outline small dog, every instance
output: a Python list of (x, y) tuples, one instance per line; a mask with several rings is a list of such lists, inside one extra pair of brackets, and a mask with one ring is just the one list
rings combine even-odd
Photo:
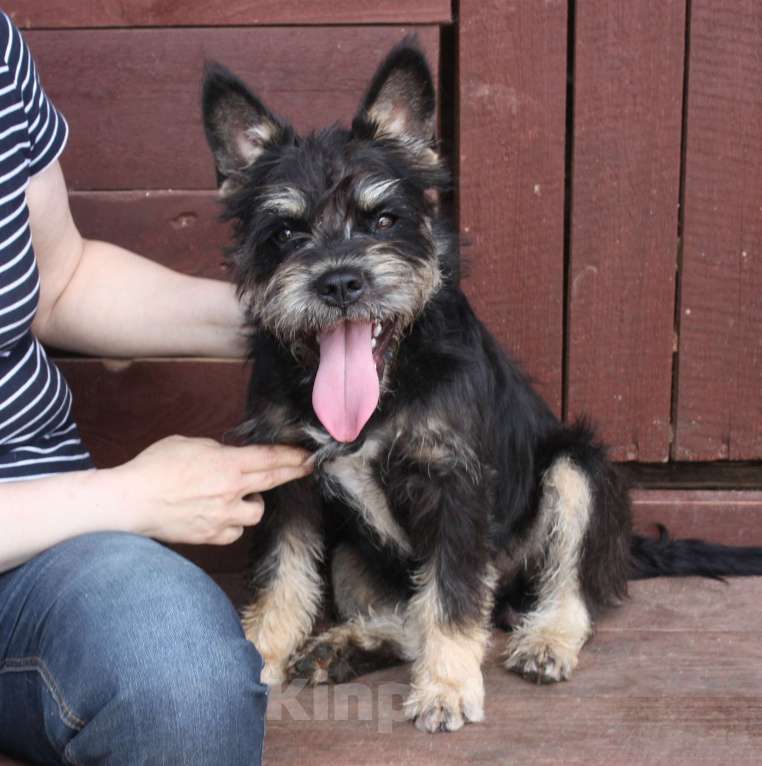
[[(272, 684), (298, 675), (314, 682), (343, 681), (384, 661), (411, 661), (412, 684), (405, 712), (424, 731), (454, 730), (483, 717), (482, 661), (493, 621), (512, 623), (504, 655), (505, 668), (542, 683), (569, 679), (599, 611), (624, 599), (629, 578), (662, 574), (761, 574), (762, 549), (731, 549), (694, 542), (633, 538), (627, 492), (587, 424), (561, 425), (474, 314), (458, 285), (458, 244), (439, 201), (450, 180), (435, 143), (435, 93), (429, 67), (414, 42), (407, 39), (380, 64), (350, 129), (335, 126), (301, 138), (222, 66), (208, 65), (203, 92), (204, 122), (228, 219), (234, 220), (236, 279), (251, 325), (251, 356), (257, 363), (249, 391), (245, 438), (252, 443), (290, 443), (317, 451), (315, 476), (269, 492), (265, 516), (254, 537), (251, 583), (254, 601), (242, 612), (246, 634), (265, 658), (264, 679)], [(309, 640), (328, 584), (341, 623)]]

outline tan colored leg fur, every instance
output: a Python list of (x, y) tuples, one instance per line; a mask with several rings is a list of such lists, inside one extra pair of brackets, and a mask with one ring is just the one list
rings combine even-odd
[(411, 691), (404, 705), (407, 717), (414, 720), (417, 728), (429, 732), (458, 730), (466, 722), (482, 721), (484, 717), (484, 688), (481, 666), (488, 643), (494, 574), (491, 570), (485, 580), (485, 601), (482, 606), (481, 619), (468, 626), (457, 626), (446, 623), (435, 578), (430, 571), (421, 576), (419, 592), (411, 599), (408, 609), (408, 625), (416, 636), (419, 649), (413, 665)]
[(242, 622), (246, 637), (255, 645), (265, 661), (262, 677), (263, 683), (276, 684), (285, 681), (287, 663), (291, 656), (310, 634), (321, 598), (321, 581), (317, 566), (322, 549), (322, 542), (315, 531), (304, 529), (286, 529), (283, 533), (273, 554), (278, 562), (276, 574), (272, 580), (242, 612)]
[(562, 458), (552, 465), (544, 477), (539, 522), (546, 553), (538, 580), (538, 598), (536, 606), (514, 630), (508, 642), (505, 660), (505, 667), (539, 682), (553, 682), (567, 679), (577, 664), (579, 652), (591, 633), (592, 624), (581, 594), (578, 568), (585, 533), (589, 522), (592, 499), (588, 478), (567, 458)]

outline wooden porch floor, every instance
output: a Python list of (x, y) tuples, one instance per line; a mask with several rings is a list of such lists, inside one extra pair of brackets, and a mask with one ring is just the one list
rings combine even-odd
[[(452, 734), (426, 735), (401, 720), (400, 709), (407, 682), (407, 669), (400, 667), (368, 675), (354, 685), (321, 687), (271, 699), (265, 754), (267, 766), (308, 763), (314, 766), (458, 766), (462, 764), (545, 764), (711, 766), (757, 766), (762, 759), (762, 579), (734, 579), (728, 584), (698, 579), (660, 580), (632, 584), (630, 602), (598, 623), (597, 635), (585, 649), (574, 679), (556, 686), (535, 686), (503, 671), (495, 660), (505, 636), (496, 632), (492, 656), (486, 667), (487, 720)], [(12, 764), (0, 756), (0, 766)]]
[(451, 734), (427, 735), (399, 719), (401, 697), (407, 677), (406, 668), (395, 668), (364, 677), (358, 704), (345, 705), (350, 689), (321, 687), (321, 691), (304, 690), (290, 703), (298, 717), (308, 716), (309, 720), (293, 720), (287, 709), (288, 699), (271, 705), (265, 753), (268, 766), (306, 762), (319, 766), (390, 766), (454, 766), (462, 764), (567, 764), (705, 766), (759, 764), (762, 756), (762, 579), (735, 579), (728, 584), (691, 578), (684, 580), (657, 580), (632, 584), (630, 602), (601, 621), (595, 637), (584, 651), (574, 678), (558, 686), (535, 686), (504, 672), (495, 660), (505, 636), (496, 632), (492, 657), (486, 668), (486, 721)]

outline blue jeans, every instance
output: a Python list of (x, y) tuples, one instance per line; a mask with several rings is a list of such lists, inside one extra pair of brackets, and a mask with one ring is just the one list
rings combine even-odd
[(122, 533), (97, 533), (77, 537), (50, 548), (18, 568), (0, 575), (0, 752), (44, 764), (166, 764), (230, 766), (261, 764), (267, 689), (258, 680), (263, 661), (252, 645), (245, 640), (236, 612), (224, 593), (196, 566), (150, 539)]

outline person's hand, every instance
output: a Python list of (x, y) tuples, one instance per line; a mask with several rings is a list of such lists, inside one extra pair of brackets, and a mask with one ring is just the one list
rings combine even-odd
[(264, 503), (259, 493), (309, 474), (313, 468), (308, 452), (285, 446), (225, 446), (209, 439), (172, 436), (153, 444), (131, 461), (113, 470), (118, 474), (133, 517), (135, 531), (166, 542), (226, 545), (233, 542), (242, 535), (244, 527), (258, 524), (264, 512)]

